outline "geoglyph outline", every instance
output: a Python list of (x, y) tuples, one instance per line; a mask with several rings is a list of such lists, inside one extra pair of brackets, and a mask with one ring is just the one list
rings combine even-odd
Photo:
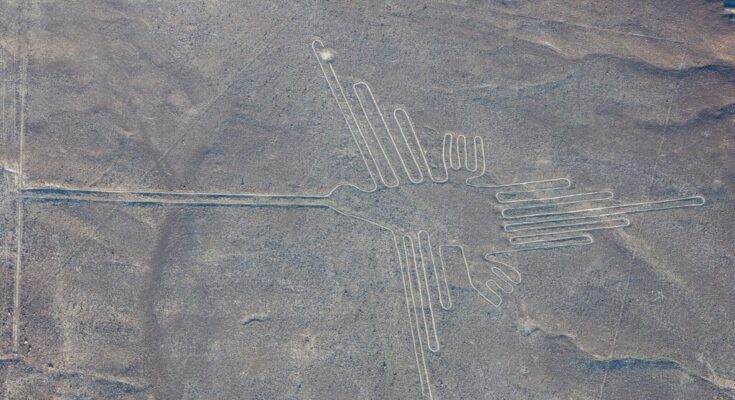
[[(615, 194), (609, 190), (581, 193), (564, 193), (574, 187), (568, 177), (501, 184), (482, 184), (476, 179), (486, 176), (485, 150), (482, 136), (474, 136), (469, 153), (466, 135), (447, 131), (442, 138), (441, 177), (434, 176), (413, 121), (405, 108), (398, 106), (390, 113), (401, 135), (397, 141), (369, 83), (360, 79), (351, 86), (362, 116), (356, 115), (333, 65), (337, 55), (317, 38), (310, 45), (372, 181), (370, 189), (364, 189), (352, 184), (340, 184), (324, 195), (182, 192), (118, 190), (95, 190), (59, 187), (25, 187), (22, 178), (26, 62), (20, 61), (19, 93), (21, 104), (18, 172), (4, 166), (0, 172), (14, 174), (18, 194), (17, 249), (13, 319), (13, 353), (17, 358), (19, 337), (20, 279), (23, 201), (65, 201), (116, 202), (130, 205), (141, 204), (168, 204), (214, 206), (259, 206), (328, 208), (341, 215), (371, 224), (391, 233), (399, 265), (422, 394), (430, 399), (434, 398), (424, 349), (436, 354), (441, 348), (433, 305), (437, 300), (441, 310), (451, 310), (453, 305), (446, 274), (447, 269), (445, 253), (451, 249), (459, 252), (470, 286), (481, 298), (497, 308), (503, 303), (503, 294), (513, 293), (514, 286), (521, 283), (522, 277), (519, 271), (496, 256), (523, 251), (555, 249), (595, 243), (590, 231), (624, 228), (630, 225), (630, 220), (622, 216), (644, 212), (705, 205), (703, 196), (563, 210), (567, 207), (612, 200)], [(503, 232), (510, 234), (508, 240), (512, 248), (487, 253), (485, 257), (495, 278), (480, 283), (473, 279), (463, 244), (439, 244), (436, 258), (429, 232), (422, 230), (401, 234), (383, 223), (351, 214), (328, 202), (331, 195), (341, 187), (350, 187), (365, 193), (376, 192), (380, 187), (395, 188), (401, 184), (398, 173), (392, 163), (369, 115), (368, 107), (378, 116), (378, 129), (385, 129), (410, 185), (426, 182), (426, 174), (432, 183), (439, 184), (449, 182), (449, 170), (462, 170), (477, 174), (465, 179), (465, 186), (484, 189), (505, 189), (496, 192), (495, 199), (503, 208), (500, 213)], [(437, 299), (431, 300), (431, 286), (436, 286)], [(372, 150), (368, 140), (374, 140), (379, 151)], [(399, 152), (399, 142), (408, 152)], [(388, 168), (380, 168), (380, 158)]]

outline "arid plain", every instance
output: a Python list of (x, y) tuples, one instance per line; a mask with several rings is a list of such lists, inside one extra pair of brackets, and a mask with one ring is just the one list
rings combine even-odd
[(0, 390), (4, 399), (502, 399), (506, 400), (735, 399), (735, 232), (735, 13), (721, 1), (393, 1), (389, 2), (271, 1), (4, 1), (0, 2)]

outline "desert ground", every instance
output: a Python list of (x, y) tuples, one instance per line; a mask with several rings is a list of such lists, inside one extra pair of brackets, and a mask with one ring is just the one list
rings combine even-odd
[(733, 400), (735, 389), (735, 3), (709, 0), (529, 1), (98, 1), (0, 0), (0, 389), (2, 399), (278, 399)]

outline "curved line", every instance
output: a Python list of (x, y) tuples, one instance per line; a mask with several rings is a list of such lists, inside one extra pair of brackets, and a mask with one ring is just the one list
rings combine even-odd
[[(400, 185), (400, 181), (396, 172), (387, 154), (369, 117), (359, 93), (356, 88), (360, 85), (365, 86), (373, 100), (373, 102), (378, 111), (381, 115), (381, 119), (384, 119), (378, 105), (373, 96), (370, 88), (366, 82), (362, 81), (352, 84), (353, 92), (357, 99), (366, 121), (384, 158), (391, 173), (396, 182), (394, 185), (389, 185), (386, 181), (376, 161), (376, 166), (380, 174), (383, 184), (387, 187), (393, 188)], [(396, 148), (396, 152), (403, 163), (402, 157), (401, 157)], [(391, 138), (392, 141), (393, 139), (389, 131), (388, 134)], [(359, 123), (356, 118), (355, 120), (359, 127)], [(395, 148), (395, 142), (393, 141), (393, 144)]]
[[(448, 181), (448, 170), (445, 155), (444, 156), (445, 148), (444, 143), (442, 149), (442, 163), (445, 177), (438, 179), (434, 177), (425, 152), (422, 146), (415, 128), (415, 126), (408, 113), (404, 108), (399, 107), (394, 110), (394, 117), (398, 123), (397, 116), (398, 111), (403, 113), (408, 123), (417, 146), (425, 166), (427, 172), (431, 180), (435, 183), (444, 183)], [(397, 123), (402, 133), (403, 131), (401, 124)]]
[[(425, 267), (422, 260), (422, 274), (419, 273), (418, 263), (416, 257), (415, 247), (413, 243), (413, 239), (408, 235), (404, 235), (403, 238), (404, 249), (407, 253), (406, 246), (407, 241), (411, 247), (411, 251), (414, 264), (414, 268), (417, 281), (417, 287), (419, 294), (421, 308), (421, 312), (424, 325), (424, 329), (426, 336), (428, 349), (433, 352), (438, 352), (440, 347), (438, 337), (429, 288), (428, 279), (426, 275)], [(431, 329), (433, 333), (435, 344), (432, 348), (430, 330), (425, 311), (424, 296), (421, 286), (421, 275), (423, 275), (426, 292), (427, 301), (430, 315)]]
[(530, 234), (526, 235), (513, 236), (508, 239), (511, 244), (521, 245), (530, 242), (526, 239), (541, 238), (548, 236), (576, 233), (587, 232), (599, 230), (603, 230), (623, 228), (630, 226), (630, 220), (623, 218), (619, 219), (615, 219), (604, 221), (602, 222), (611, 222), (612, 225), (595, 226), (586, 228), (562, 229), (554, 231)]
[[(588, 212), (611, 210), (618, 210), (626, 208), (638, 207), (657, 206), (652, 208), (624, 211), (620, 211), (602, 214), (596, 216), (604, 216), (628, 214), (688, 207), (697, 207), (705, 204), (705, 199), (701, 196), (691, 196), (682, 198), (625, 204), (576, 210), (552, 212), (545, 213), (527, 214), (519, 216), (509, 216), (502, 212), (500, 213), (504, 218), (511, 219), (517, 219), (535, 217), (541, 217), (563, 215), (571, 215)], [(694, 200), (693, 204), (686, 204), (658, 207), (658, 205), (662, 204), (682, 202), (689, 202)]]
[[(517, 203), (531, 203), (535, 202), (540, 203), (527, 207), (542, 206), (564, 204), (570, 204), (574, 202), (586, 202), (606, 200), (614, 198), (614, 193), (608, 189), (604, 191), (588, 192), (545, 197), (531, 198), (515, 200), (504, 200), (500, 198), (504, 195), (511, 194), (532, 193), (519, 191), (513, 192), (512, 191), (498, 192), (495, 196), (497, 201), (502, 204)], [(569, 202), (558, 202), (554, 203), (553, 200), (574, 199), (574, 198), (598, 195), (598, 197), (592, 197), (588, 199), (582, 199)], [(558, 191), (561, 189), (550, 189), (550, 191)]]
[[(539, 180), (533, 181), (517, 182), (502, 184), (477, 184), (469, 182), (469, 177), (468, 180), (467, 185), (472, 187), (483, 188), (501, 188), (523, 186), (527, 186), (536, 184), (562, 182), (562, 185), (558, 186), (554, 186), (535, 189), (531, 188), (532, 189), (523, 190), (523, 192), (531, 192), (555, 189), (566, 189), (571, 187), (571, 180), (567, 178), (556, 178)], [(483, 176), (483, 173), (474, 177), (477, 178)]]
[[(529, 247), (516, 248), (498, 251), (494, 251), (486, 254), (485, 257), (490, 257), (500, 255), (505, 255), (514, 253), (538, 250), (549, 250), (568, 247), (586, 245), (594, 243), (594, 238), (588, 234), (582, 234), (573, 236), (556, 238), (544, 240), (530, 241), (523, 244), (532, 244), (537, 243), (540, 245)], [(567, 243), (563, 243), (566, 241), (578, 240), (582, 238), (582, 241)], [(561, 243), (556, 245), (548, 245), (551, 243)]]
[[(362, 146), (359, 141), (357, 135), (353, 129), (348, 116), (345, 112), (335, 90), (330, 82), (329, 75), (324, 66), (316, 48), (317, 43), (323, 48), (325, 44), (316, 38), (311, 45), (313, 53), (316, 57), (321, 70), (331, 92), (341, 112), (359, 152), (373, 183), (373, 188), (369, 190), (376, 190), (378, 186), (375, 176), (363, 151)], [(344, 90), (334, 69), (330, 63), (329, 69), (337, 85), (354, 124), (370, 158), (383, 182), (383, 179), (365, 138), (358, 123), (354, 113), (345, 95)]]
[[(409, 124), (412, 124), (405, 109), (399, 107), (394, 109), (392, 114), (397, 126), (414, 164), (420, 176), (419, 180), (415, 181), (411, 179), (409, 174), (409, 178), (413, 184), (423, 183), (424, 179), (424, 175), (416, 157), (403, 128), (397, 114), (400, 110), (404, 115)], [(417, 136), (414, 136), (418, 150), (424, 159), (424, 162), (428, 172), (431, 172)], [(413, 130), (412, 126), (409, 127)], [(414, 135), (416, 135), (414, 130)]]

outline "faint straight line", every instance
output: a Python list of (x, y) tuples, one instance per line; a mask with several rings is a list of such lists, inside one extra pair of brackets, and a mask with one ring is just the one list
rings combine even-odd
[[(612, 33), (620, 35), (636, 37), (679, 44), (686, 44), (686, 42), (674, 39), (625, 31), (602, 27), (598, 26), (552, 19), (546, 19), (523, 14), (518, 14), (505, 11), (501, 11), (497, 9), (485, 10), (481, 10), (474, 8), (475, 10), (497, 15), (529, 20), (539, 22), (548, 22), (561, 24), (573, 27)], [(469, 8), (466, 6), (449, 1), (444, 1), (443, 3), (452, 5), (456, 7)]]
[[(201, 111), (190, 121), (185, 124), (185, 130), (174, 142), (170, 147), (166, 149), (156, 161), (151, 168), (144, 173), (141, 180), (143, 180), (165, 159), (169, 156), (170, 152), (174, 150), (181, 142), (182, 139), (189, 135), (193, 131), (190, 128), (191, 124), (196, 123), (201, 117), (205, 115), (214, 104), (237, 82), (237, 77), (246, 69), (256, 62), (265, 51), (269, 49), (265, 44), (267, 40), (264, 38), (261, 42), (261, 49), (252, 56), (250, 61), (236, 72), (232, 74), (232, 79), (213, 97), (206, 103)], [(278, 34), (287, 28), (291, 23), (286, 23), (273, 33)]]
[(21, 298), (20, 294), (21, 286), (22, 252), (23, 230), (23, 199), (21, 190), (23, 186), (23, 154), (25, 127), (26, 116), (25, 115), (27, 86), (28, 47), (24, 46), (25, 41), (21, 35), (23, 24), (22, 6), (19, 11), (18, 22), (18, 29), (17, 38), (18, 42), (19, 74), (20, 119), (19, 128), (19, 151), (18, 170), (16, 176), (16, 257), (14, 280), (13, 313), (12, 330), (12, 352), (17, 355), (19, 351), (19, 333)]
[(0, 51), (0, 65), (2, 76), (2, 82), (0, 82), (0, 130), (2, 137), (0, 138), (0, 142), (3, 143), (2, 153), (0, 154), (5, 161), (5, 151), (8, 133), (7, 124), (7, 112), (6, 108), (7, 86), (7, 65), (5, 61), (4, 52)]
[[(0, 52), (0, 64), (2, 76), (2, 82), (0, 82), (0, 128), (2, 137), (0, 139), (0, 143), (2, 143), (2, 157), (6, 161), (5, 152), (6, 145), (8, 138), (6, 101), (7, 93), (7, 66), (4, 55), (4, 52)], [(14, 339), (17, 335), (14, 333), (15, 325), (15, 311), (10, 321), (11, 327), (11, 341), (10, 345), (12, 353), (15, 353), (15, 344)], [(10, 249), (6, 246), (2, 246), (3, 253), (1, 257), (11, 259)], [(3, 173), (3, 177), (7, 186), (10, 187), (9, 177)], [(14, 185), (17, 181), (17, 175), (12, 177)], [(0, 171), (5, 172), (5, 168), (0, 166)], [(17, 220), (16, 222), (16, 233), (17, 231)], [(15, 298), (13, 301), (15, 307)], [(14, 279), (14, 287), (15, 285), (15, 276)]]
[(559, 21), (552, 21), (570, 26), (611, 33), (627, 36), (636, 37), (668, 42), (678, 44), (686, 44), (682, 41), (655, 36), (623, 31), (591, 25), (561, 21)]
[[(276, 35), (286, 29), (296, 16), (292, 16), (287, 23), (284, 24), (274, 31), (269, 31), (270, 35), (266, 34), (260, 42), (261, 46), (260, 50), (251, 57), (247, 64), (237, 70), (225, 78), (226, 82), (217, 93), (201, 105), (200, 111), (189, 119), (185, 120), (182, 127), (183, 133), (177, 137), (171, 145), (162, 152), (149, 169), (145, 170), (141, 168), (138, 170), (143, 171), (139, 181), (144, 181), (148, 176), (152, 172), (159, 166), (161, 162), (167, 158), (171, 152), (178, 146), (182, 139), (192, 133), (191, 125), (199, 121), (220, 98), (237, 82), (237, 78), (244, 71), (257, 61), (264, 52), (270, 48), (263, 46), (267, 41), (268, 36)], [(115, 165), (122, 156), (121, 152), (108, 167), (90, 186), (100, 180), (108, 173), (114, 169)]]
[[(206, 103), (202, 112), (185, 123), (185, 127), (189, 128), (191, 124), (199, 120), (219, 98), (227, 92), (236, 82), (236, 78), (247, 68), (257, 61), (260, 55), (266, 51), (267, 47), (261, 45), (262, 49), (252, 56), (251, 60), (243, 67), (231, 75), (233, 79), (228, 83), (212, 98)], [(151, 172), (155, 170), (158, 166), (180, 142), (185, 137), (192, 131), (187, 128), (174, 142), (170, 147), (165, 150), (152, 166), (141, 175), (139, 181), (143, 182)], [(59, 268), (59, 272), (71, 261), (92, 238), (96, 236), (98, 231), (105, 224), (96, 224), (91, 232), (83, 239), (81, 243), (72, 250), (69, 255), (64, 261)], [(272, 34), (280, 33), (288, 27), (295, 17), (293, 15), (290, 20)], [(112, 213), (108, 212), (103, 215), (103, 220), (107, 220)], [(266, 38), (259, 43), (265, 44)]]
[[(627, 272), (626, 282), (623, 293), (620, 310), (615, 326), (610, 351), (608, 358), (613, 359), (616, 348), (619, 332), (624, 315), (628, 292), (630, 286), (632, 273), (637, 255), (638, 246), (634, 242), (631, 258), (631, 262)], [(672, 94), (665, 118), (663, 132), (657, 148), (655, 161), (652, 170), (650, 182), (647, 195), (647, 201), (650, 201), (651, 192), (655, 183), (655, 178), (659, 162), (662, 157), (661, 152), (666, 139), (666, 133), (668, 129), (674, 99), (678, 93), (680, 86), (677, 81), (677, 86)], [(603, 379), (600, 389), (598, 400), (603, 400), (604, 392), (609, 371), (609, 368), (605, 368)], [(680, 73), (683, 68), (686, 55), (686, 48), (685, 46), (677, 72)], [(642, 228), (642, 226), (638, 230), (639, 234)]]
[(17, 354), (19, 349), (19, 328), (20, 318), (19, 314), (20, 308), (20, 289), (22, 250), (23, 222), (23, 212), (22, 199), (19, 195), (16, 201), (17, 205), (16, 214), (17, 212), (16, 242), (17, 246), (16, 251), (16, 261), (14, 281), (13, 319), (12, 324), (12, 345), (13, 353)]
[(19, 91), (20, 99), (20, 111), (19, 134), (19, 145), (18, 178), (18, 189), (22, 188), (24, 183), (23, 173), (24, 155), (23, 155), (25, 131), (26, 115), (25, 111), (26, 107), (27, 81), (27, 70), (28, 60), (26, 54), (22, 54), (21, 72), (20, 70), (21, 78)]

